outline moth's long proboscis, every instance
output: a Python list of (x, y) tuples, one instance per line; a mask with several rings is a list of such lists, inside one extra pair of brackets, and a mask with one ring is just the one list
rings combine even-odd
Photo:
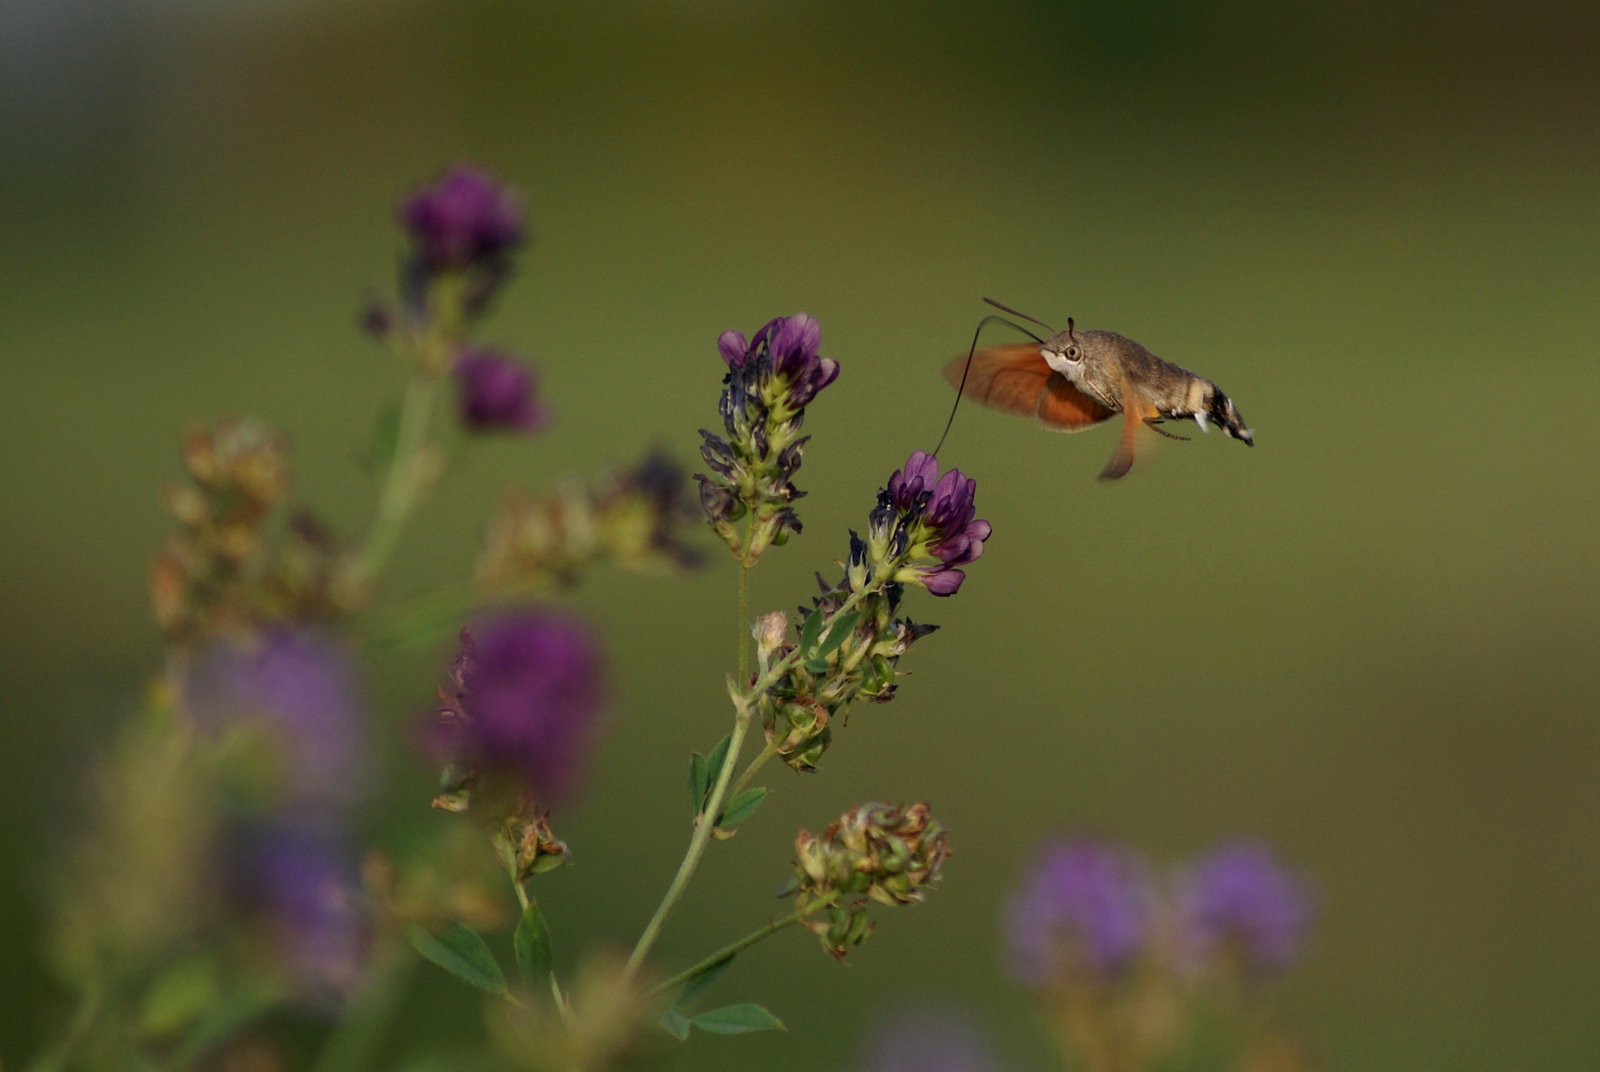
[[(935, 448), (931, 455), (936, 458), (951, 429), (960, 402), (962, 398), (978, 340), (984, 327), (994, 321), (1006, 324), (1028, 336), (1036, 342), (1042, 343), (1044, 341), (1027, 329), (1001, 316), (989, 315), (980, 321), (971, 344), (958, 389), (956, 398), (946, 424)], [(1048, 325), (1016, 312), (991, 299), (985, 298), (986, 302), (1049, 330)]]

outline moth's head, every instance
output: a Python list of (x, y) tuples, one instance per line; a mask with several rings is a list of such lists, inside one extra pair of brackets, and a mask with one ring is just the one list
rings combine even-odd
[(1050, 367), (1065, 374), (1070, 374), (1072, 370), (1081, 368), (1088, 351), (1089, 341), (1085, 333), (1076, 332), (1073, 319), (1069, 317), (1067, 329), (1053, 335), (1041, 345), (1040, 350)]

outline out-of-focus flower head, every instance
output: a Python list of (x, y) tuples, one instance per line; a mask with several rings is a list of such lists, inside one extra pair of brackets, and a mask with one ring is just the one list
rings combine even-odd
[(1311, 894), (1303, 879), (1280, 862), (1268, 847), (1259, 842), (1243, 840), (1224, 843), (1201, 858), (1177, 883), (1177, 905), (1181, 966), (1193, 972), (1206, 969), (1223, 953), (1231, 953), (1246, 978), (1262, 981), (1282, 975), (1298, 963), (1312, 914)]
[[(802, 313), (769, 321), (748, 343), (740, 332), (728, 330), (719, 337), (718, 348), (728, 370), (718, 405), (727, 438), (703, 429), (701, 455), (712, 473), (696, 475), (701, 484), (701, 502), (708, 521), (734, 552), (752, 561), (770, 544), (781, 544), (802, 527), (790, 504), (803, 495), (790, 480), (799, 467), (806, 437), (799, 436), (806, 406), (839, 375), (838, 362), (819, 356), (820, 330), (814, 318)], [(754, 514), (748, 547), (732, 526), (749, 512)]]
[(396, 214), (412, 238), (417, 259), (430, 271), (462, 270), (500, 261), (523, 240), (524, 211), (518, 198), (487, 174), (468, 165), (456, 165), (428, 186), (414, 191), (402, 201)]
[(184, 439), (182, 460), (190, 480), (167, 487), (163, 502), (179, 526), (153, 564), (150, 583), (154, 613), (170, 641), (194, 641), (219, 631), (250, 623), (257, 614), (258, 595), (253, 587), (264, 561), (263, 531), (272, 514), (289, 495), (291, 485), (287, 447), (281, 436), (255, 421), (224, 421), (211, 428), (191, 430)]
[(992, 530), (989, 522), (975, 518), (975, 480), (952, 468), (940, 476), (936, 459), (920, 450), (912, 453), (903, 468), (893, 473), (872, 514), (867, 550), (874, 559), (896, 562), (895, 581), (923, 584), (933, 595), (948, 596), (957, 592), (965, 577), (960, 567), (977, 560)]
[(461, 633), (461, 649), (452, 671), (453, 690), (440, 692), (443, 704), (430, 742), (450, 765), (438, 807), (465, 811), (473, 792), (489, 787), (498, 801), (528, 801), (545, 810), (566, 801), (577, 787), (597, 730), (597, 716), (602, 702), (601, 655), (589, 632), (573, 621), (545, 612), (513, 612)]
[(864, 1072), (996, 1072), (998, 1066), (972, 1019), (961, 1010), (934, 1006), (917, 1006), (899, 1010), (874, 1028), (859, 1067)]
[(1005, 928), (1011, 972), (1021, 981), (1033, 985), (1061, 982), (1111, 982), (1117, 980), (1140, 958), (1151, 932), (1152, 894), (1140, 862), (1128, 849), (1089, 838), (1058, 839), (1045, 845), (1006, 906)]
[(364, 711), (354, 665), (343, 643), (331, 633), (318, 629), (277, 627), (259, 636), (218, 638), (199, 653), (183, 678), (182, 700), (201, 731), (225, 744), (243, 742), (250, 754), (230, 756), (248, 767), (246, 775), (261, 792), (262, 803), (268, 811), (343, 809), (359, 799), (367, 783), (368, 751)]
[(461, 352), (455, 361), (454, 370), (458, 392), (460, 418), (464, 427), (477, 432), (505, 432), (530, 433), (542, 429), (547, 421), (547, 411), (537, 396), (533, 370), (498, 350), (487, 348), (470, 348)]
[(921, 902), (927, 889), (939, 881), (944, 861), (950, 854), (945, 826), (932, 818), (925, 802), (900, 807), (882, 803), (863, 803), (827, 827), (820, 838), (803, 829), (796, 837), (795, 890), (798, 910), (823, 900), (826, 918), (813, 918), (804, 924), (838, 960), (866, 938), (873, 927), (865, 912), (869, 901), (895, 906)]
[(686, 541), (685, 528), (695, 515), (683, 469), (662, 451), (652, 451), (638, 464), (589, 483), (569, 481), (547, 498), (531, 503), (519, 496), (509, 496), (491, 522), (476, 572), (478, 581), (486, 591), (543, 589), (576, 584), (587, 568), (607, 561), (639, 572), (692, 567), (702, 556)]
[(248, 904), (261, 912), (270, 932), (274, 951), (282, 957), (296, 988), (305, 998), (320, 1001), (349, 995), (359, 982), (368, 944), (368, 928), (363, 911), (356, 862), (349, 846), (335, 829), (302, 825), (270, 827), (245, 833), (234, 847), (238, 857), (234, 880)]

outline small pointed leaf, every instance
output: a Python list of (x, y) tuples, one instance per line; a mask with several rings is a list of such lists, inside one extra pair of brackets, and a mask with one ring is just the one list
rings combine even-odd
[(524, 910), (513, 937), (514, 952), (522, 983), (529, 993), (538, 995), (547, 984), (552, 965), (552, 947), (547, 927), (536, 902), (531, 902)]
[(819, 636), (823, 620), (820, 608), (813, 610), (802, 625), (799, 636), (799, 650), (802, 655), (809, 653), (816, 643)]
[(707, 762), (706, 757), (697, 752), (691, 755), (688, 782), (688, 786), (692, 805), (697, 815), (701, 809), (706, 798), (707, 778)]
[(826, 659), (818, 657), (806, 660), (804, 664), (806, 670), (814, 676), (821, 676), (826, 674), (829, 670), (829, 664)]
[(852, 612), (837, 620), (819, 649), (817, 653), (818, 657), (825, 657), (841, 646), (854, 630), (861, 617), (860, 612)]
[(680, 1041), (686, 1040), (690, 1033), (690, 1022), (677, 1012), (668, 1010), (658, 1018), (658, 1022), (662, 1029), (676, 1038)]
[(437, 936), (415, 925), (408, 927), (406, 933), (412, 944), (423, 957), (448, 971), (467, 984), (495, 994), (505, 994), (507, 989), (505, 979), (501, 969), (481, 937), (462, 922), (453, 921)]
[(689, 1020), (693, 1026), (713, 1034), (733, 1035), (766, 1030), (786, 1030), (781, 1021), (762, 1006), (748, 1003), (728, 1006), (698, 1014)]
[(764, 786), (742, 791), (728, 803), (718, 822), (718, 826), (734, 826), (750, 817), (763, 802), (768, 792)]
[(708, 799), (715, 786), (723, 765), (726, 760), (731, 742), (731, 734), (722, 739), (712, 751), (706, 762), (706, 775), (704, 789), (696, 812), (703, 810)]

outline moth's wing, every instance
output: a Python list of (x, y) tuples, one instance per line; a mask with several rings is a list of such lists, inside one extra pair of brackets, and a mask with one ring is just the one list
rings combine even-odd
[(1099, 479), (1110, 480), (1119, 479), (1131, 469), (1135, 457), (1136, 436), (1146, 417), (1158, 416), (1158, 412), (1139, 389), (1125, 381), (1122, 389), (1123, 423), (1117, 447), (1113, 455), (1099, 475)]
[(1039, 411), (1047, 382), (1053, 374), (1037, 344), (1029, 343), (983, 348), (972, 353), (970, 367), (965, 355), (956, 358), (943, 369), (944, 378), (959, 390), (965, 373), (965, 393), (981, 404), (1009, 413), (1031, 416)]
[(1115, 412), (1079, 389), (1060, 372), (1052, 371), (1038, 400), (1037, 415), (1041, 423), (1053, 430), (1070, 433), (1077, 432), (1102, 423), (1112, 418)]

